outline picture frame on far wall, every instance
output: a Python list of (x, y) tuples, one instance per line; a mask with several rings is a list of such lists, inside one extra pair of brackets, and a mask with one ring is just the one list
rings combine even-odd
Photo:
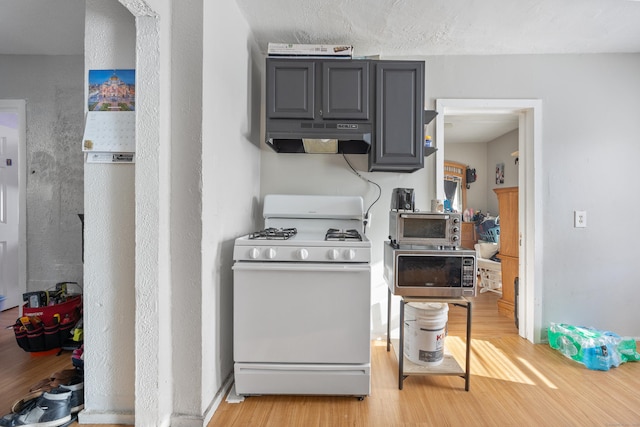
[(504, 184), (504, 163), (498, 163), (496, 166), (496, 184)]

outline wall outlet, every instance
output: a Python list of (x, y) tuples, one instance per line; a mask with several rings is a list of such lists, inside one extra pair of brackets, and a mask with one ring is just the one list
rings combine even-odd
[(577, 228), (583, 228), (587, 227), (587, 215), (586, 211), (574, 211), (574, 227)]

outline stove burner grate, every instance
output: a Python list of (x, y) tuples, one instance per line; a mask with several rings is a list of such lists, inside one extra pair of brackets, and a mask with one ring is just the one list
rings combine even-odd
[(325, 241), (338, 241), (353, 240), (357, 240), (362, 241), (362, 237), (360, 233), (355, 229), (341, 230), (330, 228), (326, 233), (325, 237)]
[(249, 239), (255, 239), (278, 240), (286, 240), (292, 237), (297, 234), (297, 228), (267, 228), (262, 230), (249, 234)]

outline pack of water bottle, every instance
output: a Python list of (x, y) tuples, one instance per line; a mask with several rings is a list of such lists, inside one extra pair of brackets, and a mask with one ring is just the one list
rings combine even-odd
[(583, 364), (589, 369), (606, 371), (613, 367), (618, 367), (621, 363), (640, 360), (640, 353), (637, 352), (635, 338), (624, 338), (610, 331), (599, 330), (591, 327), (576, 326), (560, 323), (551, 323), (548, 329), (548, 336), (550, 347), (559, 351), (567, 357)]

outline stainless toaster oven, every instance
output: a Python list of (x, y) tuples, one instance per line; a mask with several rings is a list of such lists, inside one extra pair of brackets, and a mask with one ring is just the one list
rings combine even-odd
[(384, 278), (393, 294), (398, 295), (420, 297), (448, 297), (477, 296), (476, 279), (477, 272), (476, 265), (476, 254), (475, 250), (459, 249), (442, 249), (413, 245), (403, 245), (396, 247), (389, 242), (385, 242), (384, 249)]
[(413, 212), (406, 212), (390, 211), (389, 226), (389, 239), (393, 245), (399, 245), (408, 244), (413, 245), (434, 246), (455, 247), (460, 245), (461, 233), (461, 214), (457, 213)]

